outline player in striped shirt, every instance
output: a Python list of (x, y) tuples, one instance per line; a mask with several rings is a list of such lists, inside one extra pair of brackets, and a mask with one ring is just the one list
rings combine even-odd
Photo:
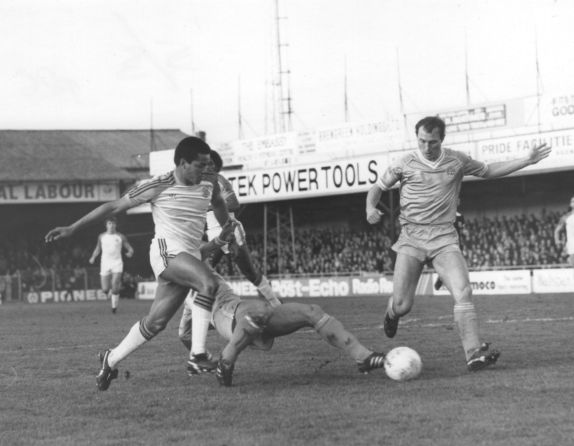
[(225, 202), (221, 195), (215, 174), (206, 172), (210, 159), (210, 147), (201, 139), (194, 137), (186, 137), (177, 145), (174, 155), (175, 169), (133, 188), (120, 199), (103, 204), (69, 226), (55, 228), (46, 235), (47, 242), (70, 236), (85, 226), (144, 203), (150, 203), (155, 227), (155, 235), (150, 247), (150, 262), (157, 279), (157, 288), (155, 297), (148, 314), (140, 321), (133, 325), (126, 337), (114, 348), (106, 351), (101, 357), (102, 366), (96, 380), (99, 390), (106, 390), (118, 374), (117, 364), (131, 353), (162, 331), (180, 306), (191, 288), (198, 292), (194, 305), (192, 351), (198, 372), (213, 370), (217, 364), (207, 358), (205, 345), (217, 283), (211, 269), (201, 261), (200, 246), (204, 230), (207, 211), (211, 206), (221, 224), (230, 219)]
[(540, 161), (550, 154), (552, 148), (545, 143), (533, 147), (525, 158), (486, 164), (472, 159), (464, 153), (441, 147), (445, 134), (445, 123), (439, 117), (425, 117), (414, 126), (419, 149), (406, 154), (387, 168), (368, 192), (366, 200), (366, 216), (369, 223), (374, 224), (381, 220), (382, 213), (376, 207), (383, 193), (400, 182), (400, 214), (401, 234), (392, 249), (397, 252), (393, 280), (393, 296), (389, 299), (384, 320), (384, 332), (389, 337), (394, 337), (398, 328), (399, 318), (411, 311), (417, 286), (424, 264), (430, 261), (454, 299), (454, 319), (459, 331), (469, 371), (476, 371), (496, 362), (500, 353), (481, 342), (475, 308), (471, 297), (472, 293), (467, 266), (459, 247), (457, 234), (454, 225), (458, 198), (463, 177), (469, 175), (485, 178), (494, 178), (504, 176)]

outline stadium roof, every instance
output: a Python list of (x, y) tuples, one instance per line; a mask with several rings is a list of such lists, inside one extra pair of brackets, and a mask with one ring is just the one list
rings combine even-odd
[(186, 134), (178, 130), (93, 130), (0, 130), (0, 181), (44, 181), (79, 180), (92, 181), (123, 180), (127, 181), (149, 176), (149, 153), (151, 149), (158, 150), (173, 148)]

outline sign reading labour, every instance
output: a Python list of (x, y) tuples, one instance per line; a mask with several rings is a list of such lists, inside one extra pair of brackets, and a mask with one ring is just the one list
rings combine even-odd
[(341, 160), (334, 162), (243, 172), (244, 171), (226, 171), (225, 176), (231, 183), (239, 199), (243, 203), (262, 201), (268, 201), (340, 194), (365, 192), (377, 181), (379, 173), (383, 170), (385, 156), (379, 157), (358, 157), (353, 160)]
[(69, 202), (92, 202), (109, 201), (119, 198), (119, 191), (117, 183), (101, 183), (97, 182), (93, 183), (67, 182), (31, 182), (22, 184), (4, 184), (0, 183), (0, 204), (15, 204)]

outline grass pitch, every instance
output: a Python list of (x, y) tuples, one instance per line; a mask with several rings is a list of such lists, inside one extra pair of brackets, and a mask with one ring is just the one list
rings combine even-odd
[[(369, 348), (386, 351), (405, 344), (420, 352), (425, 367), (420, 378), (403, 384), (389, 380), (381, 369), (364, 376), (358, 373), (355, 364), (342, 352), (323, 342), (313, 330), (304, 330), (277, 340), (271, 352), (246, 350), (237, 363), (233, 388), (221, 388), (213, 375), (188, 377), (185, 370), (186, 352), (177, 338), (178, 314), (163, 333), (120, 363), (120, 376), (105, 393), (97, 391), (94, 379), (99, 367), (97, 352), (118, 343), (136, 321), (146, 314), (150, 303), (122, 300), (117, 314), (112, 315), (106, 302), (42, 305), (9, 304), (0, 306), (0, 446), (25, 445), (348, 445), (538, 445), (574, 445), (574, 358), (572, 340), (574, 329), (574, 295), (475, 297), (483, 336), (503, 352), (496, 367), (472, 374), (466, 371), (460, 341), (452, 323), (452, 300), (448, 297), (424, 297), (417, 299), (413, 311), (401, 321), (398, 334), (392, 341), (385, 338), (380, 326), (387, 298), (309, 299), (337, 318)], [(214, 332), (210, 332), (209, 347), (215, 353), (224, 345)]]

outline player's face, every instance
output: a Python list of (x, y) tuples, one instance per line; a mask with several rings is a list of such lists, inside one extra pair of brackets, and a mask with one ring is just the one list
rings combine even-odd
[(205, 171), (209, 173), (215, 173), (216, 171), (215, 167), (215, 163), (213, 161), (211, 157), (210, 157)]
[(210, 156), (207, 154), (199, 154), (198, 158), (190, 163), (184, 160), (182, 163), (182, 167), (183, 179), (186, 184), (191, 185), (200, 183), (202, 174), (206, 169), (207, 166), (210, 161)]
[(434, 128), (430, 133), (421, 126), (418, 131), (417, 137), (418, 145), (420, 151), (424, 158), (432, 161), (436, 161), (440, 155), (441, 151), (441, 146), (442, 140), (440, 136), (438, 128)]
[(116, 229), (116, 223), (112, 221), (107, 221), (106, 224), (106, 228), (108, 232), (114, 232)]

